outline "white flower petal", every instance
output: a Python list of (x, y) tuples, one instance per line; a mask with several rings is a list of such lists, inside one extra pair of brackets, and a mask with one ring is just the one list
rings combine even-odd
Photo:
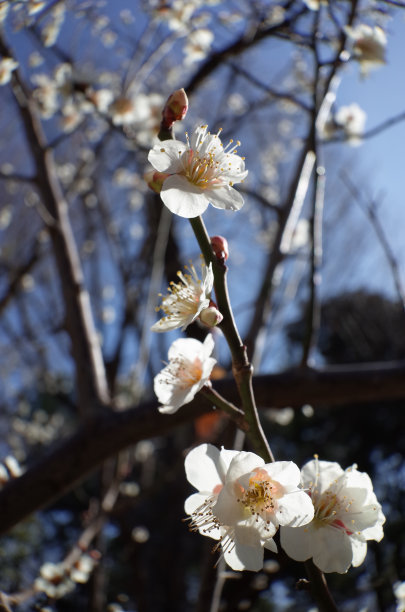
[(187, 480), (199, 491), (210, 492), (212, 493), (217, 485), (223, 484), (224, 475), (221, 471), (222, 466), (220, 462), (220, 452), (216, 447), (211, 444), (202, 444), (190, 451), (186, 457), (185, 462), (185, 468)]
[(313, 555), (313, 561), (315, 565), (325, 573), (335, 572), (340, 573), (345, 573), (349, 568), (353, 559), (352, 547), (350, 538), (341, 530), (329, 526), (318, 529), (314, 535), (314, 539), (315, 549)]
[(222, 489), (219, 494), (216, 502), (213, 508), (213, 512), (222, 525), (234, 525), (244, 518), (243, 508), (240, 504), (236, 503), (235, 492), (235, 487), (233, 482), (228, 482)]
[(263, 548), (260, 546), (256, 547), (243, 545), (237, 540), (234, 547), (224, 552), (224, 558), (226, 562), (233, 570), (238, 571), (246, 570), (255, 571), (259, 571), (263, 566)]
[(194, 361), (195, 356), (200, 354), (202, 347), (202, 343), (196, 339), (192, 338), (180, 338), (172, 342), (168, 352), (168, 356), (169, 360), (173, 360), (182, 357), (186, 359), (190, 362)]
[(189, 182), (184, 176), (178, 175), (172, 175), (165, 180), (160, 194), (164, 203), (171, 212), (185, 218), (193, 218), (202, 214), (208, 206), (209, 202), (204, 192), (198, 187)]
[(366, 542), (363, 542), (352, 537), (351, 541), (353, 558), (352, 561), (352, 565), (357, 568), (364, 560), (367, 553), (367, 546)]
[(188, 147), (183, 142), (174, 140), (166, 140), (154, 146), (154, 148), (148, 153), (148, 160), (157, 171), (170, 173), (170, 174), (178, 172), (182, 170), (181, 155)]
[(241, 476), (248, 475), (256, 468), (263, 467), (265, 464), (262, 458), (255, 454), (250, 452), (241, 451), (232, 461), (229, 467), (228, 473), (226, 478), (227, 482), (233, 482), (240, 478)]
[(296, 464), (290, 461), (278, 461), (276, 462), (270, 463), (265, 466), (267, 472), (271, 478), (279, 483), (284, 487), (296, 487), (299, 485), (301, 477), (299, 468)]
[(205, 192), (205, 196), (210, 203), (216, 208), (236, 211), (241, 209), (244, 204), (244, 198), (238, 191), (227, 185), (214, 189), (208, 190)]
[(304, 465), (301, 472), (302, 483), (305, 489), (316, 483), (317, 488), (321, 492), (329, 488), (330, 484), (341, 477), (345, 472), (338, 463), (334, 462), (311, 460)]
[(273, 538), (269, 538), (264, 541), (264, 548), (265, 548), (275, 553), (279, 552), (277, 546)]
[(312, 521), (314, 514), (314, 507), (311, 499), (308, 494), (303, 491), (298, 490), (285, 494), (278, 504), (278, 508), (276, 511), (276, 517), (280, 525), (288, 525), (291, 527), (299, 527), (307, 524)]
[(297, 561), (305, 561), (312, 557), (312, 546), (314, 535), (314, 531), (311, 526), (293, 528), (295, 527), (282, 526), (280, 529), (280, 542), (282, 547), (288, 555), (288, 556)]

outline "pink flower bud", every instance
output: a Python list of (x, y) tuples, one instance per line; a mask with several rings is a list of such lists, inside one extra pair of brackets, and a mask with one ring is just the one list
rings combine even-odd
[(223, 316), (216, 307), (213, 305), (202, 310), (199, 316), (201, 322), (209, 327), (214, 327), (219, 324), (223, 320)]
[(221, 236), (215, 236), (211, 238), (211, 244), (216, 257), (220, 260), (227, 261), (229, 254), (229, 249), (227, 239)]
[(150, 189), (156, 193), (160, 193), (163, 185), (164, 180), (171, 174), (151, 170), (144, 174), (144, 179)]
[(164, 107), (162, 114), (162, 126), (167, 129), (171, 128), (175, 121), (183, 120), (188, 110), (188, 99), (186, 93), (184, 89), (179, 89), (170, 95)]

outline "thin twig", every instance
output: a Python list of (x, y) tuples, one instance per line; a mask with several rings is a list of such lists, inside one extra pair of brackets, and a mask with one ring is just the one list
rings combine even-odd
[(344, 183), (356, 202), (367, 216), (374, 229), (381, 246), (385, 255), (390, 268), (397, 294), (404, 312), (405, 310), (405, 290), (403, 286), (397, 260), (396, 259), (382, 224), (377, 214), (373, 203), (367, 203), (363, 201), (362, 195), (359, 190), (352, 181), (346, 171), (342, 170), (340, 175)]
[[(12, 76), (13, 89), (24, 129), (36, 166), (36, 174), (38, 178), (38, 188), (42, 196), (42, 200), (47, 212), (53, 221), (49, 226), (49, 231), (52, 241), (66, 308), (66, 325), (72, 344), (72, 352), (76, 370), (76, 380), (78, 396), (78, 406), (83, 415), (87, 415), (98, 408), (109, 405), (110, 401), (102, 353), (91, 310), (89, 296), (85, 288), (83, 271), (68, 214), (68, 206), (61, 189), (52, 152), (47, 146), (41, 123), (35, 108), (30, 99), (30, 95), (16, 69)], [(12, 56), (3, 39), (0, 39), (0, 51), (3, 55)]]

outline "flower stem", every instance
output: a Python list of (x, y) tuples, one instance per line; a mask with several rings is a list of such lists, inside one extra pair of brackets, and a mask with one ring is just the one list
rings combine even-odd
[(212, 263), (214, 278), (214, 284), (217, 304), (220, 311), (223, 316), (223, 320), (219, 325), (226, 339), (231, 352), (233, 373), (238, 389), (246, 421), (248, 425), (247, 435), (255, 450), (266, 462), (274, 462), (274, 457), (263, 431), (260, 421), (254, 397), (252, 383), (253, 369), (248, 359), (246, 348), (243, 344), (236, 325), (230, 303), (226, 278), (228, 269), (224, 262), (216, 257), (212, 249), (209, 236), (201, 216), (189, 219), (202, 253), (207, 264)]
[(303, 563), (305, 567), (310, 583), (310, 587), (314, 597), (319, 607), (320, 612), (338, 612), (338, 609), (331, 595), (324, 575), (314, 564), (311, 559)]
[(219, 409), (227, 413), (241, 430), (246, 431), (248, 430), (248, 424), (245, 418), (244, 412), (235, 406), (220, 395), (220, 394), (208, 384), (203, 386), (199, 393), (203, 396), (213, 404)]

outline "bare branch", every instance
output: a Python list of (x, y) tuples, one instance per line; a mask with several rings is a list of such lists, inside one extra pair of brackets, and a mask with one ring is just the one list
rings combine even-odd
[[(10, 482), (0, 492), (0, 533), (4, 533), (26, 517), (60, 497), (82, 480), (108, 458), (125, 448), (142, 440), (166, 434), (183, 423), (189, 422), (210, 411), (212, 406), (200, 393), (192, 402), (172, 415), (161, 415), (156, 408), (156, 402), (148, 402), (126, 411), (113, 413), (106, 411), (86, 423), (71, 437), (55, 446), (36, 464), (20, 477)], [(331, 367), (321, 370), (298, 368), (281, 373), (255, 377), (253, 382), (258, 405), (262, 407), (297, 407), (307, 404), (319, 407), (392, 400), (405, 398), (405, 362), (400, 361), (392, 363), (375, 363), (362, 366), (354, 365)], [(238, 402), (237, 391), (233, 380), (216, 381), (215, 388), (230, 401)]]

